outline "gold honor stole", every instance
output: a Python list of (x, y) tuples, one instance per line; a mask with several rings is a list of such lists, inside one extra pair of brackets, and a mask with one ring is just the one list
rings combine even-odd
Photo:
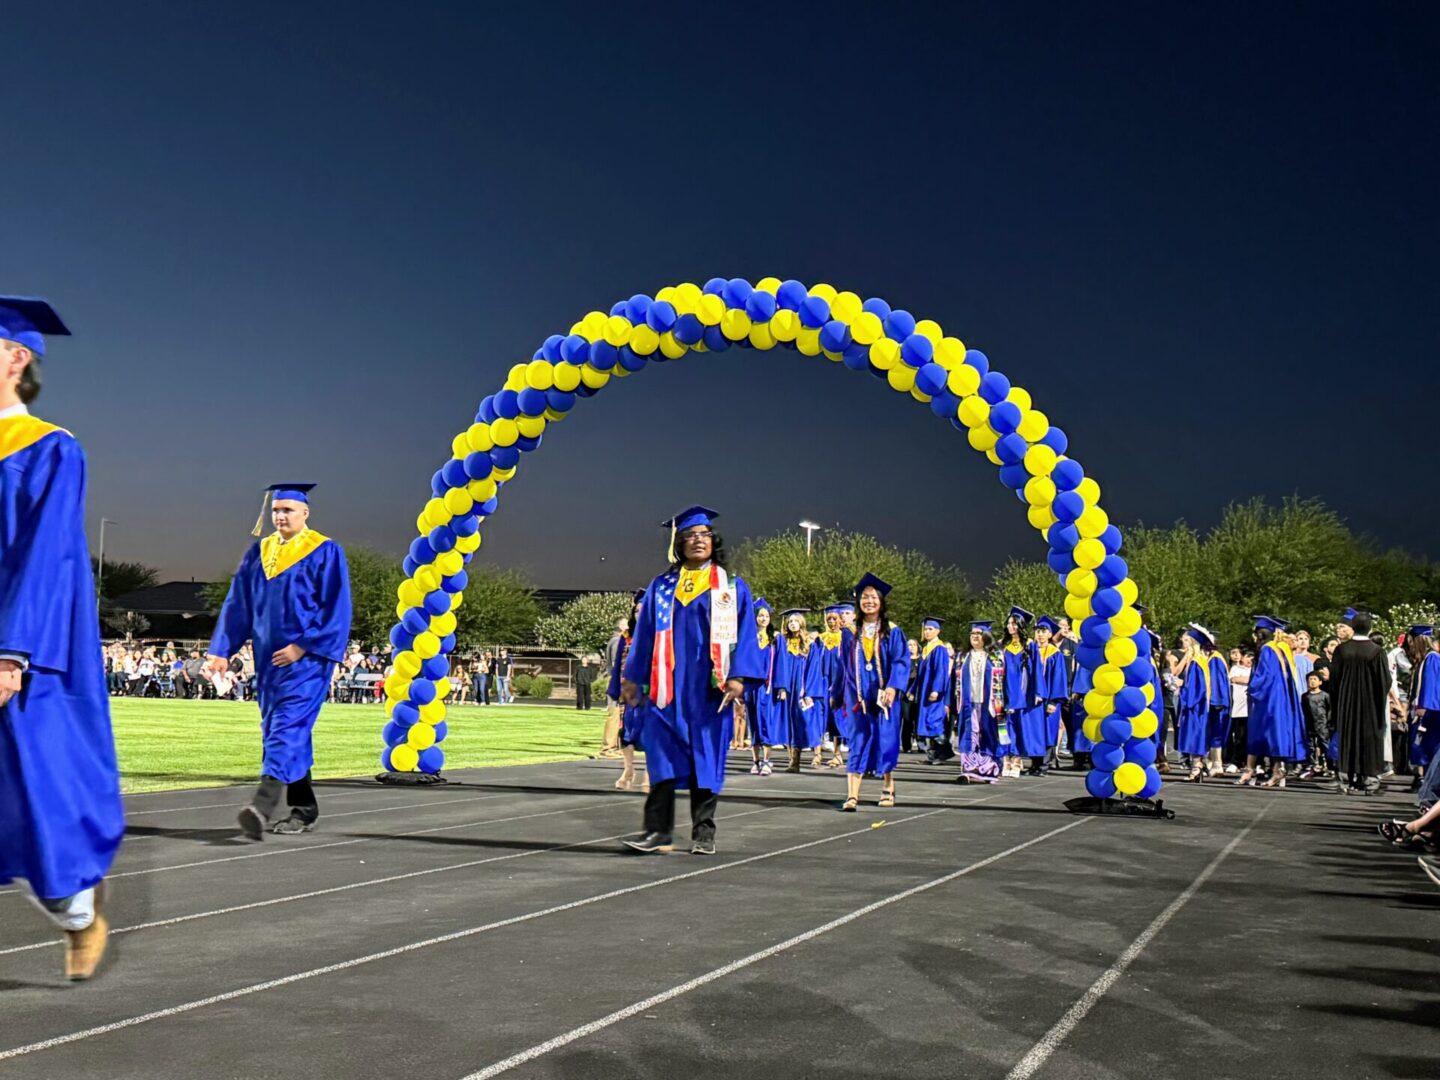
[(0, 420), (0, 460), (3, 460), (30, 447), (51, 433), (65, 430), (31, 416), (23, 414)]
[(307, 529), (288, 542), (284, 541), (277, 532), (267, 536), (260, 542), (262, 567), (267, 580), (271, 580), (293, 567), (315, 551), (330, 538)]

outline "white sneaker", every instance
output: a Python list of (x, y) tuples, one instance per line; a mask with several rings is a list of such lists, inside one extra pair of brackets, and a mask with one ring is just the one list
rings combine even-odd
[(772, 773), (772, 767), (771, 763), (767, 758), (760, 763), (760, 776), (770, 776)]
[(1232, 764), (1226, 764), (1223, 770), (1225, 774), (1235, 774), (1239, 771), (1236, 765)]
[(761, 775), (762, 771), (760, 762), (756, 760), (752, 765), (751, 769), (749, 770), (751, 775)]
[(833, 752), (834, 748), (833, 740), (827, 737), (822, 743), (822, 750), (828, 753)]

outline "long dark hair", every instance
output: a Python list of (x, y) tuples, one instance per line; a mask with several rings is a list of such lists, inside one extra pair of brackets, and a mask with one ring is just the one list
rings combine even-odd
[(17, 394), (22, 403), (29, 405), (38, 397), (42, 384), (42, 375), (39, 357), (33, 354), (31, 360), (21, 374), (17, 386)]
[(1417, 672), (1425, 657), (1432, 649), (1432, 638), (1424, 635), (1406, 635), (1405, 650)]
[[(712, 529), (712, 554), (709, 560), (716, 565), (726, 569), (726, 555), (722, 535)], [(675, 571), (683, 567), (683, 537), (677, 534), (675, 541), (675, 560), (670, 563), (670, 570)]]
[[(877, 614), (877, 621), (882, 632), (887, 629), (889, 624), (886, 597), (877, 590), (876, 591), (879, 602), (879, 608)], [(859, 606), (860, 595), (856, 594), (856, 627), (861, 627), (866, 620), (864, 615)]]
[(1024, 636), (1028, 624), (1017, 616), (1011, 615), (1006, 617), (1003, 641), (1004, 646), (1009, 646), (1011, 639), (1010, 621), (1014, 621), (1016, 625), (1014, 633), (1014, 640), (1024, 644)]
[(1262, 647), (1274, 639), (1274, 631), (1268, 628), (1257, 628), (1254, 632), (1254, 636), (1257, 646)]

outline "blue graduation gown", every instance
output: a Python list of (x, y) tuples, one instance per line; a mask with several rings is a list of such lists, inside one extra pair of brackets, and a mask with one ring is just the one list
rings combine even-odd
[[(655, 613), (659, 604), (673, 605), (674, 692), (670, 701), (662, 708), (649, 703), (641, 742), (652, 783), (675, 780), (679, 787), (707, 789), (717, 793), (723, 790), (726, 754), (734, 733), (733, 706), (720, 711), (724, 691), (714, 686), (710, 646), (711, 595), (704, 590), (686, 606), (674, 599), (669, 574), (661, 574), (647, 587), (623, 677), (649, 691), (655, 644)], [(752, 599), (748, 585), (740, 577), (729, 577), (737, 598), (737, 641), (731, 650), (729, 677), (751, 683), (765, 678), (759, 650)]]
[[(252, 544), (243, 557), (223, 604), (209, 650), (210, 654), (228, 658), (248, 639), (253, 640), (258, 704), (261, 708), (263, 745), (262, 774), (287, 783), (302, 779), (313, 766), (312, 729), (328, 694), (333, 665), (343, 659), (350, 635), (351, 605), (347, 562), (341, 546), (317, 533), (309, 532), (294, 539), (300, 560), (288, 566), (280, 562), (274, 577), (266, 577), (261, 541)], [(299, 661), (284, 668), (271, 665), (272, 653), (293, 643), (306, 651)], [(272, 535), (265, 546), (276, 542)]]
[(1057, 746), (1061, 719), (1061, 708), (1068, 696), (1068, 682), (1065, 658), (1058, 648), (1048, 644), (1043, 650), (1034, 645), (1036, 669), (1036, 691), (1041, 703), (1047, 749)]
[[(1072, 730), (1071, 753), (1092, 753), (1096, 743), (1085, 735), (1083, 728), (1088, 715), (1084, 703), (1084, 697), (1093, 687), (1093, 673), (1082, 665), (1078, 665), (1072, 687), (1071, 718)], [(1156, 703), (1163, 711), (1163, 704), (1157, 696)]]
[(774, 697), (775, 691), (785, 688), (784, 678), (785, 670), (784, 660), (772, 634), (767, 645), (759, 647), (757, 633), (757, 646), (763, 676), (758, 682), (747, 683), (745, 698), (752, 744), (756, 746), (774, 746), (786, 744), (788, 737), (788, 718), (784, 712), (785, 705)]
[[(643, 730), (646, 704), (636, 706), (622, 705), (622, 742), (627, 745), (640, 745)], [(626, 657), (631, 644), (627, 642), (617, 653), (612, 668), (606, 694), (613, 700), (621, 701), (621, 689), (620, 682)]]
[(0, 712), (0, 884), (23, 878), (42, 899), (64, 899), (98, 883), (109, 871), (125, 830), (84, 519), (86, 462), (78, 442), (68, 433), (24, 414), (0, 421), (0, 652), (28, 661), (21, 689)]
[(1208, 661), (1201, 660), (1191, 662), (1186, 666), (1179, 694), (1176, 718), (1176, 750), (1180, 753), (1194, 756), (1203, 757), (1209, 748), (1209, 719), (1211, 694)]
[[(946, 718), (949, 706), (948, 693), (953, 675), (953, 658), (949, 646), (937, 639), (932, 647), (923, 645), (916, 691), (918, 709), (916, 734), (921, 737), (938, 738), (944, 735)], [(931, 693), (939, 695), (934, 702), (929, 701)]]
[(1223, 748), (1229, 739), (1231, 723), (1232, 690), (1229, 678), (1229, 665), (1223, 656), (1216, 653), (1210, 656), (1208, 661), (1210, 676), (1210, 706), (1207, 727), (1207, 742), (1210, 749)]
[[(957, 750), (962, 753), (984, 753), (1001, 760), (1009, 751), (1008, 742), (1002, 745), (999, 735), (999, 723), (994, 711), (993, 684), (992, 672), (998, 660), (993, 654), (981, 652), (984, 664), (978, 702), (971, 685), (969, 666), (976, 652), (972, 650), (958, 657), (953, 666), (956, 687), (955, 696), (957, 707)], [(978, 704), (980, 709), (978, 746), (971, 736), (971, 719), (973, 708)]]
[[(900, 698), (907, 686), (911, 666), (907, 638), (900, 628), (892, 624), (887, 634), (877, 638), (873, 660), (867, 664), (858, 634), (846, 627), (842, 632), (840, 655), (843, 708), (850, 727), (848, 772), (857, 775), (867, 772), (883, 775), (893, 770), (898, 762), (900, 742)], [(878, 696), (881, 689), (895, 689), (897, 697), (889, 709), (880, 709)]]
[(1001, 650), (1005, 668), (1005, 704), (1012, 744), (1009, 754), (1022, 757), (1043, 757), (1047, 751), (1044, 713), (1039, 700), (1035, 677), (1036, 653), (1033, 643), (1029, 643), (1013, 650), (1008, 644)]
[[(783, 656), (786, 696), (784, 706), (787, 729), (785, 741), (789, 746), (802, 749), (820, 746), (824, 738), (826, 719), (822, 703), (826, 695), (824, 649), (817, 644), (807, 644), (804, 652), (795, 653), (783, 638), (777, 645)], [(803, 708), (802, 699), (808, 697), (813, 700), (809, 710)]]
[(1247, 754), (1288, 761), (1299, 760), (1303, 755), (1303, 717), (1292, 674), (1283, 654), (1273, 642), (1267, 642), (1259, 651), (1248, 686), (1249, 715), (1247, 731)]
[[(1431, 764), (1440, 748), (1440, 655), (1432, 651), (1426, 655), (1415, 678), (1412, 695), (1409, 704), (1412, 711), (1410, 722), (1410, 761), (1412, 765), (1423, 768)], [(1417, 719), (1413, 714), (1415, 708), (1424, 709), (1427, 714)]]

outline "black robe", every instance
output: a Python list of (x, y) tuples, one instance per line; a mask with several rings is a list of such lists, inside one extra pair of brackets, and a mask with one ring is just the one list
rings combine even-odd
[(1388, 699), (1391, 683), (1385, 652), (1369, 639), (1352, 638), (1340, 644), (1334, 651), (1329, 685), (1334, 717), (1340, 736), (1339, 770), (1341, 774), (1356, 777), (1378, 777), (1384, 768), (1383, 746), (1388, 734)]

